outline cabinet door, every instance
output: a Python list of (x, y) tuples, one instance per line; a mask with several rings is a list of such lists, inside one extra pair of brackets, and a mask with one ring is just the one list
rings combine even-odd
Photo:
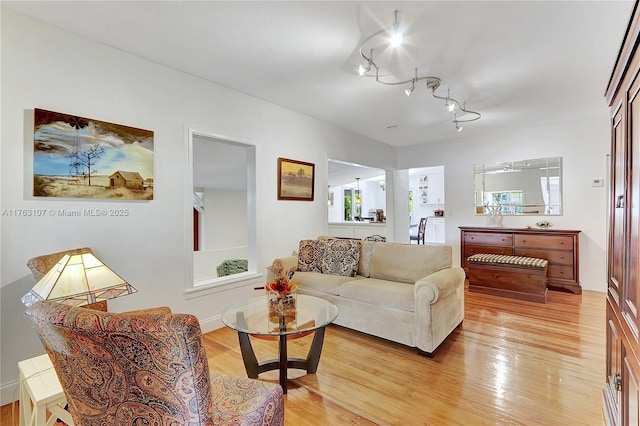
[[(638, 371), (636, 367), (635, 359), (630, 356), (624, 356), (622, 380), (624, 389), (623, 414), (623, 424), (629, 426), (640, 426), (640, 406), (639, 402), (640, 394), (640, 387), (638, 381)], [(625, 347), (623, 351), (627, 352)]]
[(622, 370), (621, 366), (622, 356), (622, 346), (618, 328), (618, 322), (609, 305), (607, 311), (606, 348), (607, 359), (606, 360), (606, 385), (604, 390), (605, 408), (605, 414), (607, 418), (607, 423), (613, 425), (619, 425), (621, 422), (621, 392)]
[(639, 247), (640, 241), (639, 237), (640, 219), (640, 151), (640, 77), (636, 79), (629, 92), (627, 133), (628, 137), (627, 146), (630, 171), (627, 194), (627, 203), (626, 212), (629, 232), (627, 264), (625, 268), (628, 272), (623, 282), (623, 297), (621, 309), (623, 316), (630, 326), (634, 339), (634, 349), (638, 350), (638, 336), (640, 325), (638, 310), (640, 303), (640, 279), (638, 272), (640, 253)]
[(437, 221), (435, 225), (436, 231), (436, 243), (443, 244), (445, 243), (445, 222), (443, 221)]
[(626, 187), (625, 183), (626, 161), (626, 139), (623, 113), (624, 109), (619, 101), (617, 111), (612, 119), (611, 178), (611, 188), (608, 260), (608, 292), (618, 312), (620, 308), (620, 302), (624, 273), (625, 241), (625, 224)]
[(432, 204), (437, 204), (442, 205), (445, 203), (444, 178), (444, 173), (434, 173), (429, 175), (429, 202)]
[(437, 226), (435, 223), (431, 223), (427, 221), (425, 232), (425, 242), (428, 243), (437, 243)]

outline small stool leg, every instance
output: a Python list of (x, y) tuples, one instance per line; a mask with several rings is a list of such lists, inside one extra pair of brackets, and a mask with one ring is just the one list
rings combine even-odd
[(46, 415), (47, 411), (45, 405), (37, 405), (34, 407), (33, 414), (34, 418), (33, 425), (36, 426), (46, 426)]
[(20, 374), (20, 387), (19, 410), (19, 426), (27, 426), (27, 421), (31, 422), (31, 404), (29, 395), (24, 384), (24, 378), (22, 374)]

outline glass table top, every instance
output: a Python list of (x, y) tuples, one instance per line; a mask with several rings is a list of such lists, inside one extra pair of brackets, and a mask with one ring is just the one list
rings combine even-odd
[(259, 296), (252, 297), (242, 302), (232, 305), (224, 310), (221, 320), (225, 325), (237, 331), (250, 334), (275, 336), (304, 333), (312, 331), (325, 326), (332, 322), (338, 315), (338, 307), (327, 300), (312, 296), (297, 294), (297, 308), (295, 312), (290, 312), (285, 314), (286, 329), (280, 326), (279, 318), (269, 314), (267, 297), (266, 293)]

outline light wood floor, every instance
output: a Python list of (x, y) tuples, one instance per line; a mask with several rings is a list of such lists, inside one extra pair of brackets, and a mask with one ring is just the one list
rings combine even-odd
[[(297, 370), (290, 370), (289, 392), (286, 397), (286, 425), (539, 425), (602, 425), (601, 394), (605, 377), (605, 297), (603, 293), (585, 291), (582, 296), (550, 291), (547, 305), (467, 292), (464, 325), (450, 336), (431, 359), (418, 354), (414, 349), (332, 325), (328, 327), (318, 373), (304, 376)], [(245, 376), (236, 333), (224, 327), (204, 336), (211, 370)], [(275, 357), (276, 343), (254, 340), (253, 345), (259, 360)], [(289, 356), (305, 357), (311, 336), (289, 342)], [(277, 371), (260, 374), (260, 379), (277, 382)], [(10, 425), (9, 405), (2, 408), (2, 424)]]

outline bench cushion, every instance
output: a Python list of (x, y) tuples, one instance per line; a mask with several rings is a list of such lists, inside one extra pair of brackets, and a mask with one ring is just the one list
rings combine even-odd
[(467, 258), (468, 262), (483, 263), (501, 264), (537, 268), (544, 268), (548, 266), (548, 261), (544, 259), (528, 257), (492, 254), (475, 254)]

